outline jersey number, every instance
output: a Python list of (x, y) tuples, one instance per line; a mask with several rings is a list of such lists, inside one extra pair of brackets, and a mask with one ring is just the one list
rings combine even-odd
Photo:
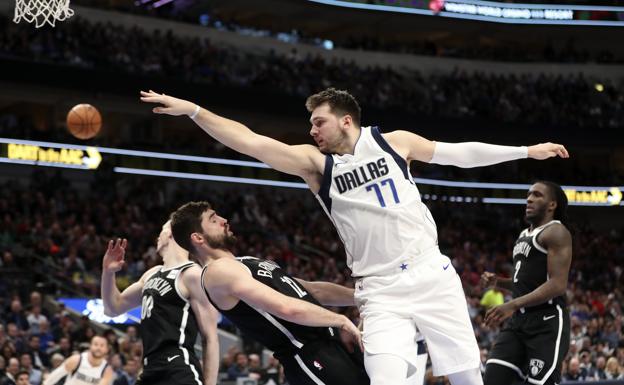
[(520, 260), (516, 263), (515, 268), (515, 274), (514, 272), (513, 283), (518, 282), (518, 280), (517, 276), (521, 267), (521, 260)]
[(307, 292), (302, 289), (289, 277), (283, 276), (281, 279), (282, 282), (286, 283), (293, 288), (293, 289), (300, 298), (304, 297), (307, 293)]
[(381, 190), (380, 184), (382, 187), (389, 184), (395, 203), (400, 203), (400, 202), (393, 180), (390, 178), (383, 180), (379, 183), (375, 183), (367, 186), (366, 189), (368, 191), (374, 190), (380, 203), (381, 207), (387, 207)]
[(148, 295), (143, 297), (142, 301), (141, 310), (141, 319), (143, 320), (150, 317), (151, 316), (151, 312), (154, 305), (154, 301), (152, 295)]

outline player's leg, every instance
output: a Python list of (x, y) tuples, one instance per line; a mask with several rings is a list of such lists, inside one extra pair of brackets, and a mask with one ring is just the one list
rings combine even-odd
[(418, 360), (418, 349), (416, 340), (417, 328), (411, 316), (410, 299), (412, 288), (408, 286), (400, 274), (386, 276), (364, 278), (363, 284), (359, 283), (357, 287), (355, 297), (360, 309), (360, 313), (363, 320), (363, 339), (365, 351), (365, 367), (373, 385), (385, 384), (389, 381), (404, 385), (408, 377), (414, 374)]
[(406, 384), (409, 365), (403, 358), (389, 353), (375, 354), (370, 354), (366, 353), (364, 358), (366, 370), (369, 375), (371, 385), (399, 385)]
[[(465, 297), (460, 280), (448, 258), (438, 253), (431, 256), (427, 262), (418, 264), (407, 278), (412, 280), (413, 289), (411, 294), (412, 316), (418, 328), (425, 338), (432, 363), (433, 374), (438, 377), (480, 368), (480, 354), (469, 315)], [(482, 378), (474, 379), (470, 375), (467, 384), (482, 385)]]
[(407, 380), (407, 385), (424, 385), (428, 356), (425, 345), (424, 338), (419, 332), (417, 336), (418, 354), (417, 361), (415, 366), (416, 370)]
[(370, 382), (365, 370), (362, 357), (356, 359), (350, 354), (346, 350), (339, 339), (329, 339), (327, 340), (319, 340), (306, 343), (292, 359), (288, 360), (290, 365), (285, 366), (285, 373), (290, 383), (295, 384), (308, 385), (320, 384), (329, 385), (366, 385)]
[(563, 309), (559, 306), (553, 306), (551, 310), (539, 311), (529, 315), (527, 321), (523, 326), (523, 332), (529, 336), (525, 340), (527, 352), (527, 382), (533, 384), (539, 385), (550, 384), (558, 384), (561, 380), (561, 365), (569, 348), (570, 340), (570, 328), (569, 315), (566, 309)]
[(485, 385), (513, 384), (517, 380), (525, 380), (526, 376), (523, 371), (525, 366), (526, 356), (525, 347), (524, 343), (515, 330), (514, 326), (516, 319), (511, 319), (503, 330), (499, 333), (486, 362), (486, 366), (484, 380)]

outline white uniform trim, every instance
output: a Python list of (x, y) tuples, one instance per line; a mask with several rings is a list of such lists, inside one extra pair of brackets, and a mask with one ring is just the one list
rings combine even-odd
[(297, 362), (299, 365), (308, 376), (318, 385), (325, 385), (325, 383), (321, 380), (307, 367), (298, 354), (297, 353), (294, 357)]
[(532, 242), (535, 248), (542, 252), (543, 253), (547, 254), (547, 250), (537, 242), (537, 238), (539, 235), (545, 228), (554, 223), (558, 223), (560, 224), (562, 223), (558, 220), (553, 220), (537, 228), (533, 229), (533, 231), (529, 231), (529, 229), (525, 229), (524, 232), (526, 232), (526, 236), (532, 236)]
[(272, 315), (265, 311), (254, 307), (248, 304), (251, 307), (255, 310), (265, 318), (285, 335), (289, 338), (290, 342), (295, 346), (300, 349), (305, 345), (296, 339), (294, 335), (283, 325), (276, 319)]
[(563, 322), (563, 313), (561, 308), (558, 304), (556, 307), (558, 312), (558, 333), (556, 341), (553, 362), (552, 366), (549, 369), (543, 376), (542, 380), (537, 380), (529, 377), (527, 378), (528, 382), (538, 385), (542, 385), (548, 380), (552, 373), (556, 369), (558, 359), (561, 339), (562, 334)]
[[(176, 277), (174, 280), (174, 287), (177, 294), (181, 299), (188, 303), (189, 299), (183, 296), (179, 288), (178, 282), (179, 278), (183, 271), (184, 270), (180, 270), (176, 275)], [(178, 266), (178, 268), (182, 268), (188, 265), (194, 264), (192, 263), (194, 262), (191, 262)]]
[(520, 369), (515, 365), (506, 361), (498, 359), (489, 359), (486, 361), (486, 365), (489, 364), (496, 364), (507, 367), (515, 371), (522, 380), (526, 379), (526, 377)]
[(196, 370), (193, 364), (190, 363), (189, 358), (189, 353), (187, 349), (183, 345), (185, 341), (185, 329), (187, 324), (189, 312), (190, 303), (187, 301), (183, 309), (183, 314), (181, 323), (180, 327), (180, 331), (179, 346), (183, 354), (184, 359), (184, 363), (189, 366), (191, 370), (198, 385), (203, 385), (199, 378), (198, 372)]

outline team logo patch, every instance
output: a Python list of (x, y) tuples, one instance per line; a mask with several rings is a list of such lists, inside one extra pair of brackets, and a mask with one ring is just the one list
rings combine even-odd
[(535, 377), (536, 376), (540, 373), (544, 366), (544, 361), (537, 359), (531, 359), (530, 362), (529, 368), (531, 376)]
[(322, 370), (323, 368), (323, 367), (319, 362), (315, 360), (313, 363), (313, 364), (318, 370)]

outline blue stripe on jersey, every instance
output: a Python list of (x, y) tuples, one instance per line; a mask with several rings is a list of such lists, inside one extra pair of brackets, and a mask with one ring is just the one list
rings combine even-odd
[(332, 179), (332, 173), (334, 162), (332, 155), (326, 155), (325, 165), (323, 175), (322, 182), (318, 194), (321, 198), (328, 212), (331, 213), (331, 209), (332, 201), (329, 195)]
[(411, 182), (411, 179), (409, 174), (406, 160), (399, 155), (399, 154), (395, 152), (383, 137), (379, 131), (377, 127), (371, 127), (371, 132), (372, 136), (378, 144), (382, 149), (382, 150), (386, 152), (392, 156), (399, 167), (403, 172), (406, 179)]

